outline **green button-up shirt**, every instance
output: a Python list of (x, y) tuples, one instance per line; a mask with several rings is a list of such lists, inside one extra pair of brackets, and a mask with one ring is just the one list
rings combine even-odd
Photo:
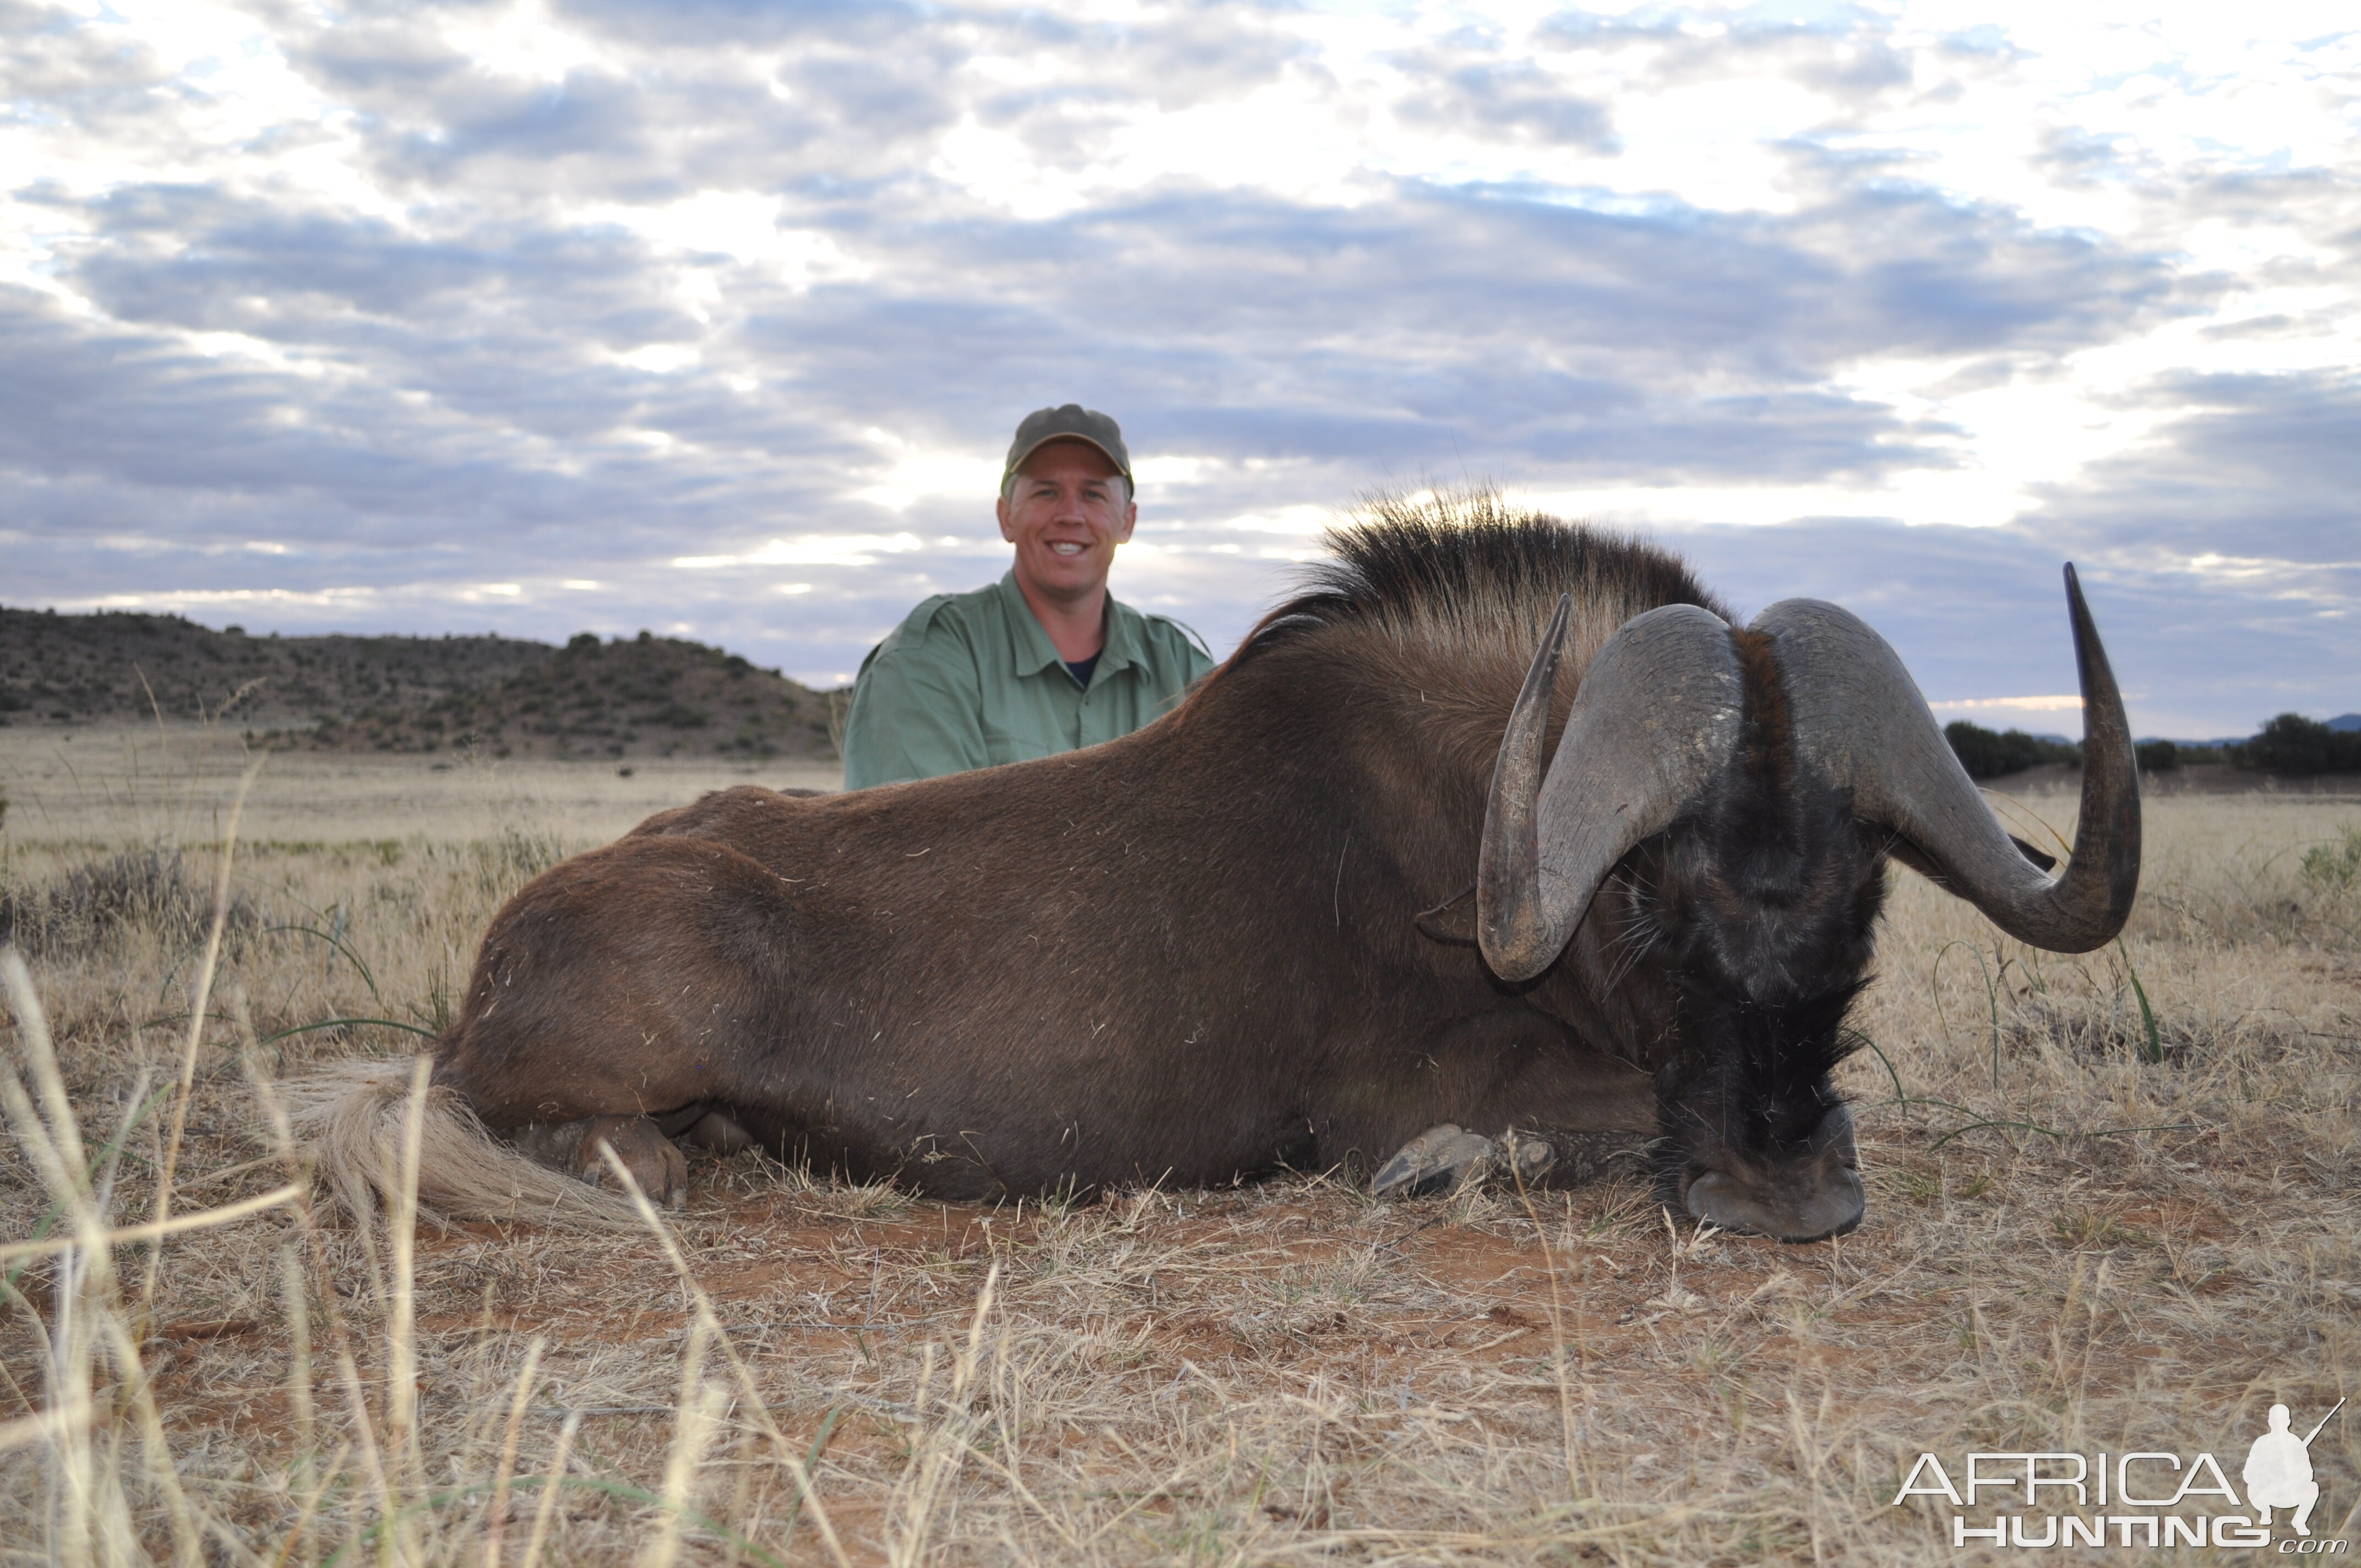
[(847, 789), (917, 779), (1042, 757), (1121, 737), (1165, 712), (1213, 662), (1197, 639), (1179, 623), (1107, 599), (1106, 640), (1087, 687), (1074, 678), (1024, 598), (1013, 570), (991, 587), (926, 599), (867, 656), (856, 680), (843, 740)]

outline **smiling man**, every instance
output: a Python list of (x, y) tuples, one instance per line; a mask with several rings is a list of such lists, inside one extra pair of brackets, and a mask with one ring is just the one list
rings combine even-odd
[(1016, 546), (1012, 569), (989, 587), (926, 599), (868, 655), (857, 677), (844, 739), (847, 787), (857, 789), (1038, 758), (1120, 737), (1167, 710), (1213, 662), (1195, 635), (1170, 619), (1140, 613), (1113, 598), (1105, 587), (1115, 552), (1132, 536), (1137, 516), (1130, 461), (1115, 420), (1069, 403), (1032, 413), (1020, 423), (1005, 466), (997, 511), (1002, 535)]

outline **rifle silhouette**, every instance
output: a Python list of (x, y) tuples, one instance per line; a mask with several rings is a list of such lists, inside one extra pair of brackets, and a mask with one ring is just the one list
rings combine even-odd
[(2346, 1400), (2341, 1398), (2335, 1406), (2323, 1419), (2302, 1441), (2303, 1444), (2308, 1448), (2309, 1444), (2333, 1418), (2343, 1407)]

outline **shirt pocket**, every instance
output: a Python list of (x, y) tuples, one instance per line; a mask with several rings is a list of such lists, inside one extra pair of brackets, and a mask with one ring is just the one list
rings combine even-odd
[(1011, 716), (1020, 722), (1011, 722), (1000, 716), (985, 715), (981, 727), (988, 765), (995, 766), (1049, 756), (1068, 749), (1055, 734), (1055, 723), (1044, 715), (1042, 723), (1024, 724), (1020, 720), (1030, 716)]

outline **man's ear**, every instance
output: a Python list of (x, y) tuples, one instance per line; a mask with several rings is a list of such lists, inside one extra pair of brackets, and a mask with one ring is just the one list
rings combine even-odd
[(1004, 541), (1014, 542), (1016, 538), (1011, 521), (1011, 504), (1005, 487), (996, 505), (996, 512), (1000, 532)]
[(1115, 535), (1115, 542), (1119, 544), (1129, 543), (1136, 526), (1137, 510), (1136, 501), (1126, 501), (1120, 527)]

